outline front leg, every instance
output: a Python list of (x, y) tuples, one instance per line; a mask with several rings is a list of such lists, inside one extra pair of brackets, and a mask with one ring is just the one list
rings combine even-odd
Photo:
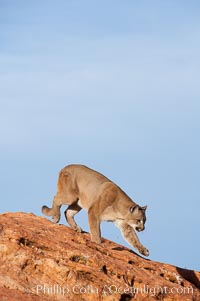
[(100, 221), (98, 215), (97, 217), (95, 206), (93, 206), (89, 209), (88, 213), (89, 227), (90, 227), (91, 241), (92, 241), (98, 244), (101, 244), (101, 238), (100, 225)]
[(122, 235), (124, 238), (128, 243), (139, 251), (139, 253), (145, 256), (149, 256), (149, 252), (140, 242), (134, 229), (129, 225), (123, 221), (119, 220), (117, 220), (116, 222), (115, 220), (115, 224), (121, 231)]

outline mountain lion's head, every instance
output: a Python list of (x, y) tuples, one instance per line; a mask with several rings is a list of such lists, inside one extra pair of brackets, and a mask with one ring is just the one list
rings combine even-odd
[(126, 219), (127, 223), (137, 231), (139, 232), (144, 230), (145, 228), (146, 217), (145, 213), (147, 206), (141, 207), (138, 205), (134, 205), (129, 208), (129, 212), (126, 217)]

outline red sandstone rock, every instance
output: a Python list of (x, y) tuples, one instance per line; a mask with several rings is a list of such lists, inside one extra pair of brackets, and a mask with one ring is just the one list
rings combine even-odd
[(174, 300), (200, 300), (200, 273), (180, 268), (170, 265), (151, 261), (143, 258), (128, 249), (113, 242), (103, 239), (103, 247), (91, 242), (89, 234), (85, 233), (78, 233), (64, 225), (54, 224), (45, 218), (25, 213), (6, 213), (0, 215), (0, 301), (19, 301), (76, 300), (139, 300), (163, 300), (167, 301)]

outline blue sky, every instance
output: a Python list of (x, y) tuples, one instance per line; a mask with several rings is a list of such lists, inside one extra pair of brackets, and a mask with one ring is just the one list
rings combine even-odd
[[(0, 128), (1, 170), (0, 174), (1, 192), (0, 212), (15, 211), (32, 212), (41, 216), (40, 207), (44, 204), (50, 205), (56, 190), (57, 175), (60, 169), (69, 163), (82, 163), (103, 173), (114, 181), (132, 197), (140, 205), (148, 205), (146, 230), (138, 235), (144, 245), (150, 249), (150, 259), (174, 264), (179, 266), (200, 270), (199, 257), (200, 250), (199, 233), (200, 221), (199, 217), (200, 203), (199, 179), (200, 173), (200, 144), (199, 140), (200, 124), (200, 90), (199, 86), (200, 66), (200, 6), (198, 1), (81, 1), (77, 0), (39, 1), (8, 1), (0, 0)], [(116, 227), (106, 222), (102, 227), (102, 236), (127, 246)], [(86, 213), (82, 212), (75, 218), (84, 229), (88, 229)]]

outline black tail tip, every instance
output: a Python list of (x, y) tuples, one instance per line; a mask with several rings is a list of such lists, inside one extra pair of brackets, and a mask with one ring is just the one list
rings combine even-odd
[(44, 206), (43, 205), (41, 209), (43, 214), (47, 215), (51, 215), (50, 212), (51, 209), (45, 205)]

